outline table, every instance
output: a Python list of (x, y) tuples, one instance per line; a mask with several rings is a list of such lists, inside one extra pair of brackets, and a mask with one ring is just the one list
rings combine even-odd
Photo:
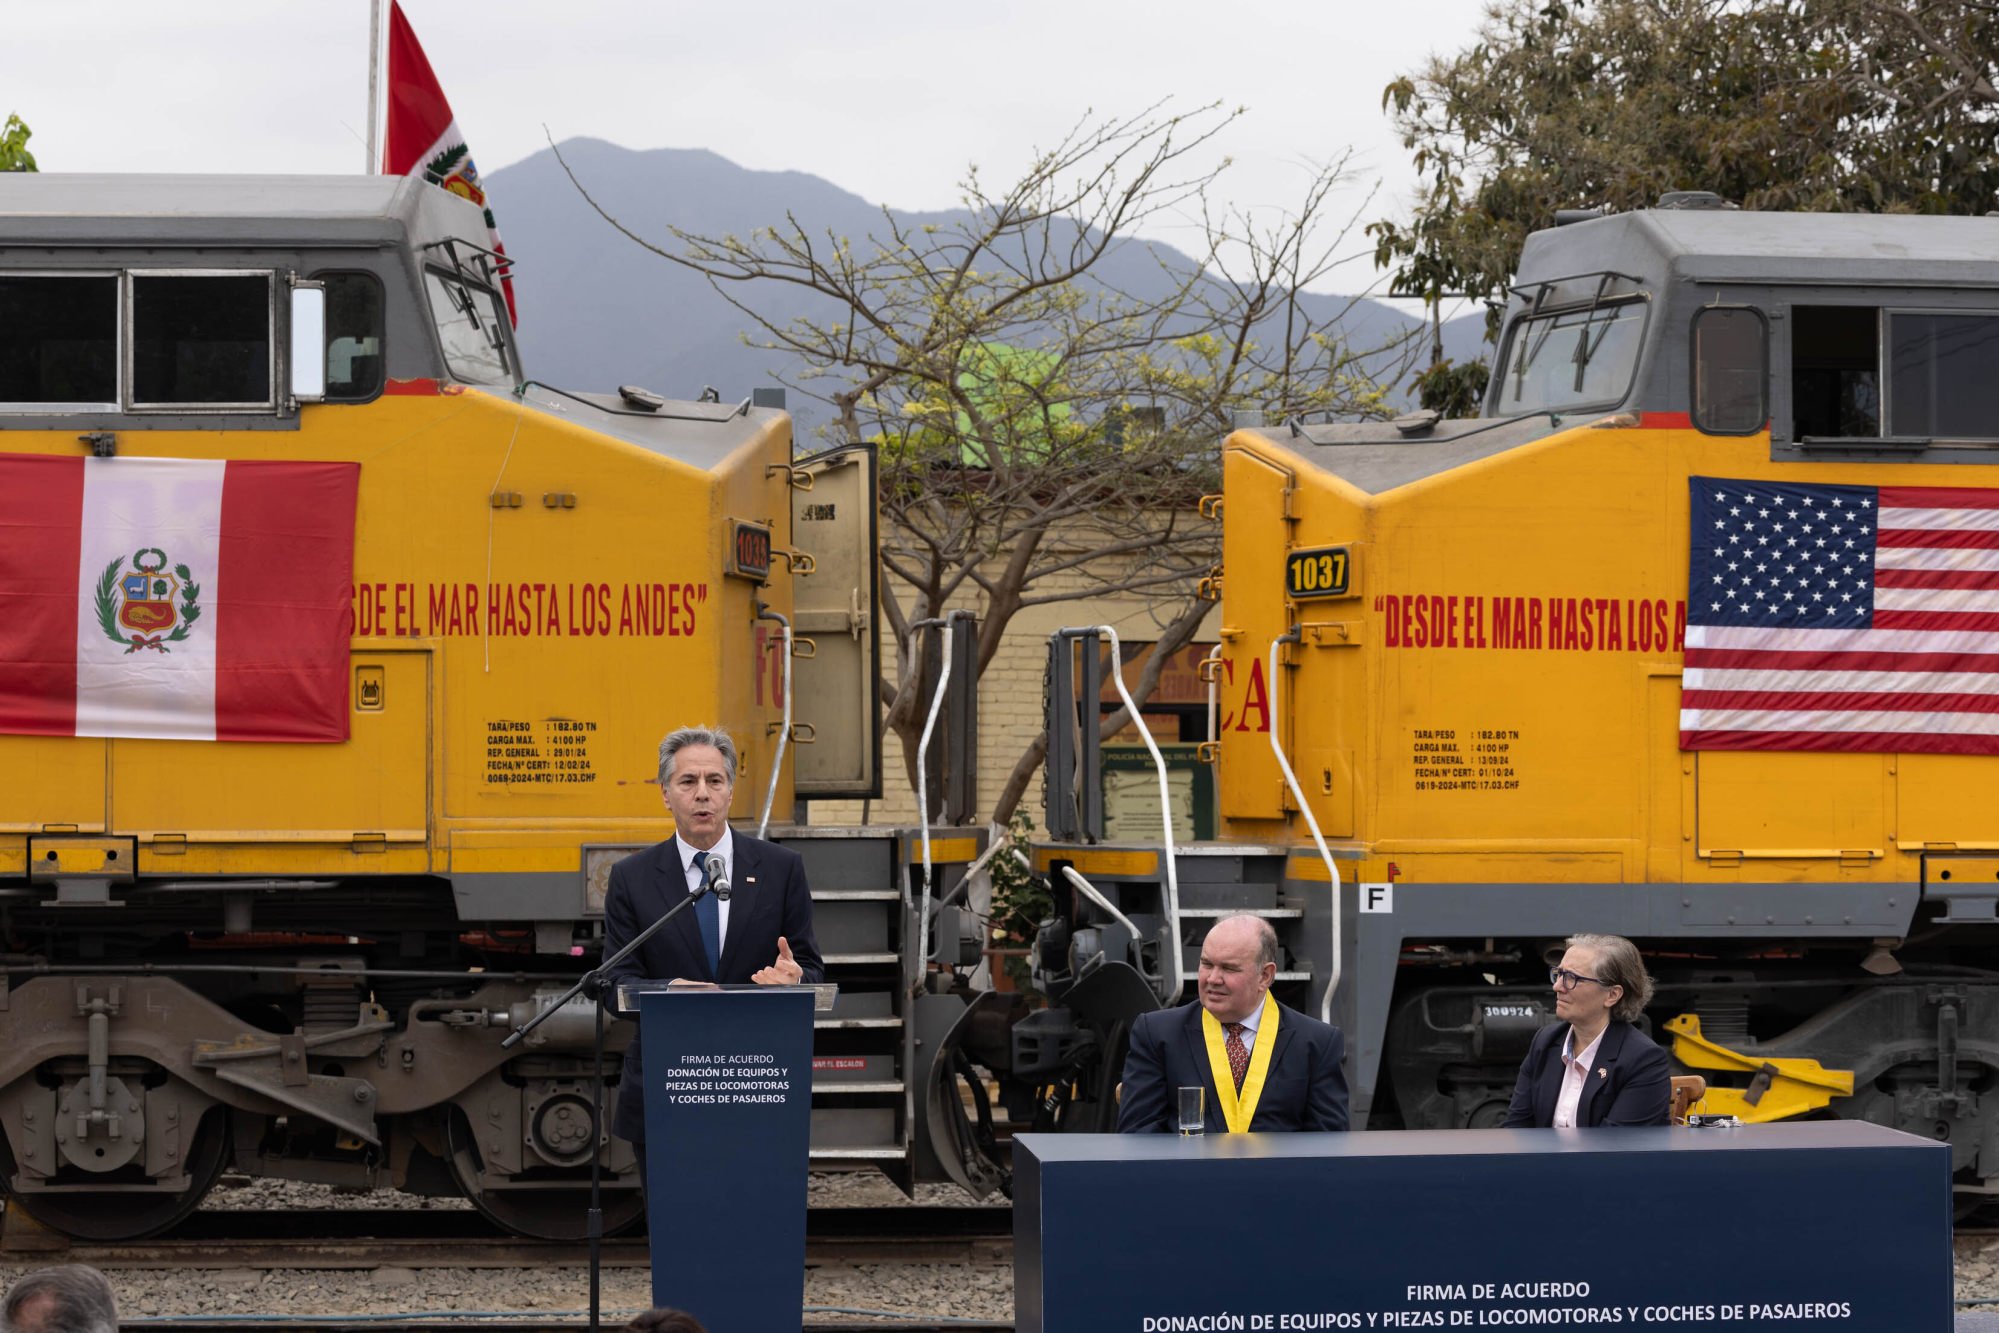
[(1863, 1122), (1826, 1121), (1723, 1128), (1550, 1129), (1235, 1135), (1021, 1135), (1014, 1138), (1016, 1320), (1019, 1333), (1210, 1333), (1214, 1330), (1615, 1328), (1657, 1333), (1755, 1330), (1760, 1333), (1950, 1333), (1952, 1322), (1951, 1186), (1947, 1146)]

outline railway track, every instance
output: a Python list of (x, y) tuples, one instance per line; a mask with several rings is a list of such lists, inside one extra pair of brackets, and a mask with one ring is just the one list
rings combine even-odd
[(1989, 1200), (1969, 1205), (1961, 1205), (1958, 1209), (1953, 1233), (1958, 1240), (1999, 1238), (1999, 1200)]
[[(199, 1211), (159, 1238), (105, 1243), (75, 1241), (39, 1229), (23, 1228), (11, 1212), (0, 1235), (0, 1263), (82, 1262), (102, 1268), (253, 1269), (493, 1268), (587, 1263), (588, 1243), (534, 1240), (504, 1233), (473, 1210), (259, 1209)], [(1004, 1263), (1012, 1256), (1011, 1210), (988, 1206), (814, 1208), (807, 1213), (807, 1263), (819, 1265), (873, 1263)], [(602, 1244), (605, 1267), (644, 1267), (648, 1261), (644, 1236), (609, 1237)]]

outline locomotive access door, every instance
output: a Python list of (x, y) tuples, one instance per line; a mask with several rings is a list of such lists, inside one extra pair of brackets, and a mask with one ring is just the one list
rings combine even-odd
[(1285, 591), (1285, 568), (1293, 527), (1289, 519), (1296, 480), (1293, 474), (1247, 448), (1224, 449), (1225, 520), (1223, 525), (1224, 623), (1244, 632), (1224, 643), (1218, 734), (1222, 747), (1220, 805), (1224, 819), (1283, 819), (1291, 805), (1284, 778), (1270, 747), (1272, 726), (1280, 728), (1278, 741), (1288, 755), (1295, 755), (1293, 718), (1297, 711), (1296, 670), (1278, 684), (1278, 707), (1273, 714), (1269, 674), (1270, 641), (1291, 626)]
[(1892, 790), (1892, 755), (1807, 752), (1703, 751), (1696, 753), (1698, 855), (1704, 858), (1723, 856), (1801, 860), (1876, 859), (1883, 855)]
[[(870, 446), (850, 446), (794, 461), (792, 532), (795, 545), (813, 558), (813, 572), (795, 577), (793, 623), (797, 638), (811, 643), (793, 655), (793, 718), (808, 727), (794, 751), (794, 790), (797, 798), (879, 797), (881, 710), (879, 690), (878, 550), (875, 453)], [(795, 480), (800, 473), (810, 479), (809, 489)]]

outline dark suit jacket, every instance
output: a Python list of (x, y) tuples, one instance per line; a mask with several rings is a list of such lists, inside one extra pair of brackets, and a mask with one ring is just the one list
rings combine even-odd
[[(1668, 1125), (1671, 1093), (1669, 1061), (1665, 1051), (1628, 1023), (1613, 1020), (1606, 1028), (1577, 1105), (1578, 1127)], [(1570, 1029), (1568, 1023), (1556, 1022), (1538, 1030), (1520, 1069), (1504, 1127), (1551, 1127), (1564, 1076), (1561, 1049)]]
[[(784, 936), (808, 984), (824, 981), (824, 967), (813, 935), (810, 895), (801, 859), (794, 851), (734, 832), (729, 921), (718, 973), (711, 972), (700, 936), (695, 907), (684, 910), (606, 977), (610, 987), (627, 981), (687, 979), (742, 985), (777, 958), (777, 938)], [(619, 861), (611, 870), (605, 905), (605, 957), (609, 957), (689, 894), (677, 839), (671, 838)], [(640, 1043), (635, 1033), (625, 1055), (612, 1131), (619, 1136), (640, 1143), (644, 1141), (642, 1098), (644, 1079)]]
[[(1119, 1132), (1173, 1132), (1177, 1130), (1177, 1088), (1198, 1085), (1205, 1089), (1205, 1124), (1210, 1133), (1228, 1131), (1212, 1073), (1201, 1021), (1202, 1007), (1198, 1001), (1140, 1016), (1133, 1024), (1123, 1075), (1118, 1122)], [(1339, 1029), (1280, 1004), (1278, 1026), (1265, 1084), (1250, 1126), (1251, 1132), (1348, 1129), (1348, 1089), (1342, 1065), (1344, 1041)], [(1259, 1030), (1259, 1043), (1269, 1035)]]

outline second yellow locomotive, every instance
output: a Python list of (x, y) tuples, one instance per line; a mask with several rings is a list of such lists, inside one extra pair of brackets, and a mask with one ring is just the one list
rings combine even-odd
[(1100, 1041), (1073, 1061), (1076, 1116), (1107, 1103), (1122, 1023), (1133, 1006), (1177, 1000), (1167, 954), (1198, 939), (1202, 916), (1249, 909), (1272, 917), (1284, 942), (1291, 999), (1347, 1029), (1356, 1122), (1417, 1128), (1496, 1125), (1529, 1037), (1552, 1017), (1545, 970), (1568, 932), (1611, 931), (1639, 940), (1660, 983), (1649, 1021), (1681, 1065), (1708, 1078), (1707, 1109), (1753, 1120), (1816, 1114), (1863, 1118), (1951, 1142), (1961, 1188), (1988, 1190), (1999, 1177), (1999, 969), (1999, 802), (1999, 273), (1991, 219), (1761, 214), (1694, 195), (1533, 235), (1508, 300), (1483, 418), (1237, 430), (1226, 442), (1216, 751), (1222, 841), (1182, 848), (1169, 877), (1157, 849), (1056, 840), (1038, 850), (1042, 866), (1076, 868), (1136, 932), (1081, 895), (1041, 941), (1041, 978), (1064, 994), (1110, 963), (1143, 983), (1107, 1002), (1097, 981), (1079, 1003)]

